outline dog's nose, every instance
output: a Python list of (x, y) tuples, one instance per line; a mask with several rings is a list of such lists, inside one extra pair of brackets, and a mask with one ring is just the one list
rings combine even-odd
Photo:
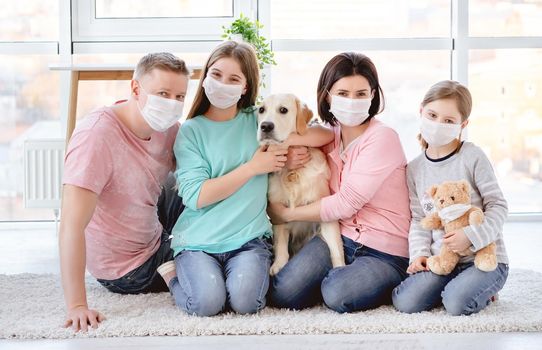
[(260, 126), (261, 131), (266, 133), (271, 132), (274, 128), (274, 123), (272, 122), (262, 122)]

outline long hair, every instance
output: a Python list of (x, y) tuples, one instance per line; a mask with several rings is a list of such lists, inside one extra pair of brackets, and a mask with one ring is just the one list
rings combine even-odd
[(327, 100), (327, 94), (335, 83), (343, 77), (358, 75), (365, 77), (369, 83), (371, 89), (374, 93), (369, 110), (369, 117), (363, 122), (366, 123), (376, 115), (384, 110), (384, 96), (379, 81), (377, 70), (370, 58), (363, 54), (355, 52), (344, 52), (333, 57), (325, 66), (320, 76), (317, 88), (317, 92), (318, 112), (322, 120), (334, 126), (336, 125), (337, 121), (333, 114), (329, 111), (330, 105)]
[[(451, 99), (455, 101), (458, 110), (461, 116), (461, 121), (463, 122), (469, 118), (472, 108), (472, 98), (468, 88), (456, 81), (450, 80), (444, 80), (432, 85), (425, 95), (420, 105), (424, 107), (429, 103), (437, 100), (446, 99)], [(427, 149), (428, 145), (427, 142), (419, 133), (417, 137), (423, 149)], [(456, 150), (459, 150), (461, 143)]]
[(259, 70), (257, 58), (255, 51), (249, 44), (232, 41), (226, 41), (215, 48), (209, 57), (206, 63), (200, 79), (193, 104), (187, 116), (187, 120), (203, 114), (210, 108), (210, 102), (206, 95), (202, 85), (203, 81), (207, 76), (208, 71), (211, 66), (221, 58), (228, 57), (235, 59), (239, 64), (247, 82), (247, 91), (240, 99), (237, 104), (238, 109), (243, 109), (254, 106), (258, 95), (259, 79)]

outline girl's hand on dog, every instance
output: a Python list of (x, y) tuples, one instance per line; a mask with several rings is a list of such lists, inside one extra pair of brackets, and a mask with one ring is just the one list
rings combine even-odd
[(287, 155), (288, 150), (286, 149), (267, 151), (267, 146), (261, 146), (255, 153), (252, 159), (248, 163), (249, 166), (254, 175), (258, 175), (265, 174), (272, 172), (279, 171), (285, 166), (287, 159), (286, 155)]

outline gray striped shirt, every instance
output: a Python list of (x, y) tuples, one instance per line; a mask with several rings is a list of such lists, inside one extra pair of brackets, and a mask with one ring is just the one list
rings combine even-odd
[[(508, 264), (508, 259), (503, 240), (503, 226), (508, 212), (507, 203), (499, 186), (491, 164), (489, 160), (480, 148), (469, 142), (464, 142), (459, 152), (446, 159), (435, 161), (428, 160), (424, 153), (410, 162), (407, 167), (407, 177), (412, 217), (409, 234), (409, 245), (410, 263), (418, 257), (435, 255), (439, 253), (444, 232), (440, 230), (424, 230), (420, 224), (421, 219), (435, 211), (432, 200), (427, 192), (432, 185), (438, 185), (445, 181), (452, 181), (467, 180), (471, 186), (471, 204), (484, 210), (485, 218), (480, 226), (470, 226), (463, 229), (472, 244), (470, 249), (475, 252), (493, 242), (497, 244), (497, 262)], [(474, 256), (462, 257), (460, 263), (473, 261)]]

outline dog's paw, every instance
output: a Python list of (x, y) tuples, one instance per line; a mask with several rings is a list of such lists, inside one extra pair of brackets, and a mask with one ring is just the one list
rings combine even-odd
[(277, 274), (286, 264), (288, 262), (288, 258), (283, 259), (277, 258), (271, 266), (270, 269), (270, 275), (273, 276)]

